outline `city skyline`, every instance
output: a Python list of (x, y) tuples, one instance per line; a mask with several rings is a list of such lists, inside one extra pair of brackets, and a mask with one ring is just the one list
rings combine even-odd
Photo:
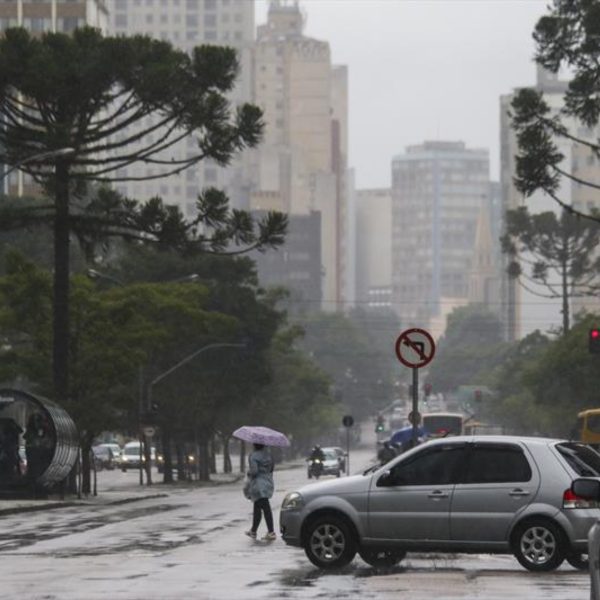
[[(333, 63), (349, 65), (349, 167), (356, 169), (356, 188), (390, 187), (391, 183), (391, 163), (394, 156), (402, 153), (406, 147), (427, 140), (464, 141), (469, 147), (489, 149), (491, 178), (497, 181), (499, 172), (500, 116), (500, 96), (517, 87), (536, 85), (536, 70), (533, 61), (534, 45), (531, 35), (536, 22), (546, 11), (547, 1), (540, 0), (299, 0), (306, 17), (305, 35), (328, 41), (331, 47)], [(269, 0), (256, 0), (256, 24), (265, 23)], [(371, 89), (386, 91), (373, 99)], [(389, 76), (394, 68), (400, 73), (396, 79)]]

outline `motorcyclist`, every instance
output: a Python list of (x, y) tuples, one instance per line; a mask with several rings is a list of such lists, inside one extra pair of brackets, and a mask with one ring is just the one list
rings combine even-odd
[(310, 461), (318, 460), (322, 462), (325, 460), (325, 456), (323, 451), (320, 446), (318, 444), (313, 447), (311, 454), (309, 458)]
[(385, 464), (391, 460), (396, 457), (397, 453), (393, 446), (391, 445), (390, 441), (386, 440), (383, 444), (383, 447), (379, 450), (378, 455), (378, 459), (381, 465)]

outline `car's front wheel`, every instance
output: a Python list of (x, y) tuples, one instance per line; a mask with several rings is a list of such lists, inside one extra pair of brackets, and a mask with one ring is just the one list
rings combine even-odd
[(554, 570), (564, 561), (566, 554), (564, 535), (557, 525), (544, 519), (532, 519), (518, 526), (514, 539), (514, 555), (522, 566), (531, 571), (537, 572)]
[(356, 553), (356, 542), (350, 526), (343, 518), (332, 515), (317, 518), (308, 527), (306, 534), (304, 546), (305, 552), (310, 561), (316, 566), (323, 569), (336, 569), (345, 566), (351, 562)]
[(360, 557), (368, 564), (376, 568), (383, 568), (392, 567), (404, 559), (406, 555), (406, 551), (402, 550), (397, 550), (369, 548), (360, 548), (359, 553)]

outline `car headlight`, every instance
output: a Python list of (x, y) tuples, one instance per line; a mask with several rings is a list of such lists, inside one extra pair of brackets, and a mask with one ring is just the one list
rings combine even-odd
[(122, 459), (122, 461), (126, 462), (128, 459), (126, 456), (123, 456)]
[(157, 457), (157, 461), (159, 462), (163, 462), (164, 460), (163, 456), (159, 454)]
[(281, 510), (298, 510), (304, 505), (304, 501), (301, 495), (297, 492), (292, 492), (286, 495), (282, 503)]
[(188, 457), (188, 461), (190, 462), (194, 462), (195, 458), (194, 455), (189, 455)]

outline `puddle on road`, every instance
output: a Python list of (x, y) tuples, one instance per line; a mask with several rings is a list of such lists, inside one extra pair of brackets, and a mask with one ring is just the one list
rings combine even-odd
[[(78, 520), (67, 523), (63, 526), (51, 523), (37, 523), (35, 529), (21, 533), (0, 534), (0, 553), (11, 552), (41, 542), (59, 538), (76, 533), (80, 533), (99, 528), (109, 524), (141, 518), (160, 513), (164, 513), (179, 509), (186, 505), (168, 505), (164, 504), (148, 507), (140, 507), (132, 509), (121, 510), (116, 513), (106, 514), (99, 513), (91, 517), (87, 516)], [(85, 553), (80, 548), (76, 554), (87, 554), (92, 555), (116, 553), (121, 552), (121, 547), (107, 549), (95, 549)], [(201, 540), (194, 540), (194, 543), (201, 543)]]

